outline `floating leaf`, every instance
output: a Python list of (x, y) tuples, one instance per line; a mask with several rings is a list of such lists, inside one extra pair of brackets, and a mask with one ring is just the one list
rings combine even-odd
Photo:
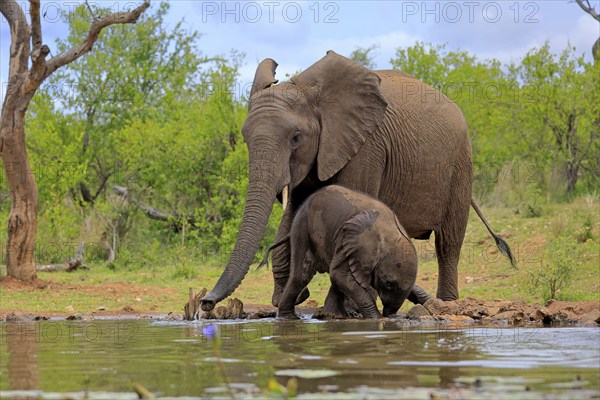
[(306, 379), (314, 379), (330, 377), (338, 375), (338, 372), (331, 370), (323, 369), (319, 370), (303, 369), (285, 369), (285, 370), (276, 371), (275, 375), (280, 376), (285, 376), (296, 377)]

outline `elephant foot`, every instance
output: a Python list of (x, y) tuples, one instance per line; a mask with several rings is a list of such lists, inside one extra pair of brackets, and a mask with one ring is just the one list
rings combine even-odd
[(294, 312), (278, 312), (277, 317), (281, 319), (290, 320), (298, 320), (301, 318)]

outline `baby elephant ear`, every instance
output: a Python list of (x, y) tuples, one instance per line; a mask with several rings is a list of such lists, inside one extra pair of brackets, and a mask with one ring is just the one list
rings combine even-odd
[(374, 266), (379, 262), (379, 245), (380, 239), (378, 233), (370, 228), (372, 228), (380, 212), (373, 210), (364, 210), (353, 217), (343, 224), (338, 234), (338, 250), (342, 253), (350, 268), (351, 273), (359, 284), (365, 289), (370, 291), (372, 288), (371, 283)]

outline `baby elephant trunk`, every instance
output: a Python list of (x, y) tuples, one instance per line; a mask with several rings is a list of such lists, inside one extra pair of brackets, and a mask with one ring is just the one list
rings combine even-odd
[(401, 301), (397, 301), (397, 299), (390, 303), (384, 302), (383, 312), (383, 316), (385, 317), (389, 317), (395, 315), (398, 311), (403, 303), (405, 298), (404, 297)]

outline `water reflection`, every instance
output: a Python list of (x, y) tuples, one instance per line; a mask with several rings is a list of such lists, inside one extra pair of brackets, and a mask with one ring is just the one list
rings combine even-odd
[(3, 332), (2, 342), (6, 344), (7, 351), (6, 352), (9, 385), (12, 390), (32, 390), (38, 388), (37, 346), (39, 335), (44, 333), (37, 329), (38, 325), (34, 323), (23, 323), (21, 324), (9, 324)]
[(472, 386), (477, 378), (486, 386), (507, 391), (523, 391), (526, 385), (539, 392), (571, 391), (572, 382), (579, 378), (578, 385), (599, 394), (600, 329), (496, 329), (475, 328), (458, 330), (442, 329), (419, 329), (396, 321), (300, 321), (234, 322), (218, 323), (219, 353), (202, 334), (202, 322), (186, 323), (135, 321), (96, 321), (88, 322), (50, 321), (22, 324), (8, 323), (0, 324), (0, 378), (0, 390), (33, 389), (62, 393), (87, 389), (92, 391), (131, 392), (131, 382), (140, 382), (151, 391), (169, 396), (226, 394), (219, 363), (223, 365), (229, 381), (236, 391), (250, 395), (260, 393), (273, 377), (284, 387), (290, 377), (276, 375), (277, 370), (302, 369), (317, 371), (332, 371), (337, 375), (325, 377), (300, 377), (297, 390), (302, 394), (327, 391), (363, 393), (365, 389), (395, 390), (408, 387), (447, 388), (463, 385)]

